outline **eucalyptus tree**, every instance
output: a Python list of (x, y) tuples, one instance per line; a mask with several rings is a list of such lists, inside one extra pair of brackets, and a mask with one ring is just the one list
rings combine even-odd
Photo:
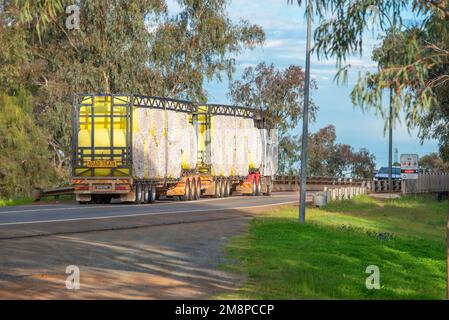
[[(234, 22), (229, 18), (226, 8), (229, 0), (178, 0), (179, 12), (173, 14), (169, 9), (165, 0), (105, 0), (89, 1), (45, 0), (31, 1), (14, 0), (2, 2), (0, 9), (0, 40), (4, 40), (12, 46), (0, 46), (0, 69), (6, 71), (0, 75), (0, 89), (13, 95), (20, 88), (26, 89), (33, 97), (32, 101), (35, 120), (45, 131), (55, 162), (59, 168), (67, 167), (70, 144), (70, 105), (73, 92), (124, 92), (201, 100), (207, 100), (207, 93), (204, 89), (205, 82), (213, 77), (232, 76), (234, 69), (234, 58), (245, 49), (252, 49), (264, 42), (264, 32), (260, 27), (247, 21)], [(79, 16), (79, 28), (66, 28), (66, 22), (70, 15), (65, 10), (71, 5), (76, 5)], [(13, 77), (5, 76), (10, 69)]]
[[(393, 102), (394, 114), (398, 115), (401, 110), (405, 112), (407, 124), (411, 127), (416, 126), (421, 127), (423, 139), (438, 131), (432, 130), (440, 115), (432, 111), (439, 107), (441, 98), (439, 91), (448, 84), (449, 76), (447, 69), (449, 60), (448, 39), (449, 1), (443, 0), (314, 0), (313, 12), (319, 21), (314, 34), (315, 44), (314, 51), (320, 59), (335, 59), (338, 70), (337, 79), (345, 81), (351, 66), (349, 61), (351, 56), (364, 54), (364, 36), (369, 29), (375, 29), (381, 34), (382, 46), (373, 52), (373, 58), (379, 65), (377, 72), (361, 73), (357, 84), (352, 93), (353, 103), (365, 109), (374, 109), (385, 118), (387, 114), (382, 104), (383, 93), (384, 89), (394, 88)], [(404, 21), (402, 14), (407, 11), (416, 17), (415, 21)], [(298, 4), (303, 4), (304, 0), (297, 0)]]
[[(298, 156), (300, 149), (299, 140), (293, 136), (291, 130), (295, 128), (302, 117), (305, 75), (303, 69), (296, 65), (291, 65), (284, 69), (278, 69), (272, 64), (261, 63), (254, 67), (250, 66), (245, 69), (240, 80), (236, 80), (230, 83), (228, 94), (233, 103), (246, 107), (263, 110), (269, 122), (278, 129), (279, 139), (279, 171), (285, 173), (291, 173), (296, 172), (294, 168), (299, 160)], [(310, 118), (314, 121), (318, 106), (311, 101), (310, 104)], [(312, 81), (312, 89), (316, 89), (316, 83)]]

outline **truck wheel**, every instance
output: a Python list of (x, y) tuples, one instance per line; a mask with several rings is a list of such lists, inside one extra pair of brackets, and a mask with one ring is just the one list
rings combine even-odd
[(262, 179), (260, 176), (259, 179), (257, 183), (257, 187), (256, 194), (257, 196), (261, 196), (262, 194), (261, 189), (262, 191)]
[(267, 196), (270, 196), (272, 191), (272, 184), (271, 179), (268, 179), (267, 182), (267, 186), (266, 193), (263, 195)]
[(221, 179), (217, 179), (215, 182), (215, 192), (214, 197), (216, 198), (220, 198), (221, 196)]
[(195, 188), (194, 182), (193, 180), (189, 180), (189, 190), (188, 199), (186, 200), (191, 201), (192, 201), (194, 196), (194, 186)]
[(198, 200), (200, 197), (200, 180), (198, 179), (193, 179), (192, 182), (192, 199), (194, 200)]
[(143, 203), (149, 203), (149, 197), (150, 187), (147, 185), (146, 184), (143, 188), (144, 197), (143, 198)]
[(183, 201), (187, 201), (191, 200), (191, 185), (189, 180), (187, 179), (185, 183), (185, 191), (184, 195), (180, 196), (180, 200)]
[(220, 182), (220, 198), (221, 198), (225, 197), (226, 181), (226, 179), (222, 179)]
[(224, 187), (224, 191), (223, 196), (225, 197), (229, 197), (230, 195), (230, 181), (227, 179), (223, 181)]
[(197, 194), (196, 183), (196, 179), (194, 178), (192, 178), (191, 183), (191, 199), (189, 200), (195, 200), (197, 199), (197, 195), (196, 192)]
[(154, 203), (156, 200), (156, 187), (152, 185), (149, 188), (149, 195), (148, 202), (150, 203)]
[(199, 176), (196, 183), (196, 187), (197, 193), (196, 191), (197, 196), (196, 200), (201, 198), (201, 180)]
[(141, 203), (143, 199), (143, 192), (142, 185), (140, 183), (136, 183), (135, 188), (135, 197), (134, 204), (141, 204)]
[(257, 179), (253, 178), (252, 185), (252, 191), (251, 196), (255, 196), (257, 195), (257, 191), (256, 180)]

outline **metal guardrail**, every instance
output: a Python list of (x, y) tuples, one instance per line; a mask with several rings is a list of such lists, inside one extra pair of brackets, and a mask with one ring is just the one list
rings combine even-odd
[[(390, 192), (389, 181), (387, 180), (359, 179), (348, 178), (338, 177), (307, 177), (306, 185), (325, 186), (329, 188), (334, 188), (342, 186), (364, 187), (368, 189), (369, 192), (381, 193), (386, 192)], [(284, 176), (276, 176), (273, 180), (274, 184), (294, 187), (299, 188), (300, 181), (300, 177), (294, 176), (282, 175)], [(392, 180), (392, 192), (401, 192), (403, 183), (402, 180)]]
[[(307, 177), (306, 184), (311, 185), (317, 185), (330, 186), (328, 187), (335, 186), (362, 186), (367, 187), (372, 180), (362, 179), (357, 179), (337, 177), (328, 177), (310, 176), (312, 177)], [(298, 176), (280, 175), (282, 176), (276, 176), (273, 180), (274, 184), (296, 185), (300, 185), (300, 177)]]

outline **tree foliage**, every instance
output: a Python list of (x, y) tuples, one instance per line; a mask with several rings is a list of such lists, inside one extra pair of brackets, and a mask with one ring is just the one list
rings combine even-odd
[[(263, 110), (266, 116), (273, 125), (280, 130), (281, 134), (285, 134), (287, 130), (295, 128), (302, 117), (303, 107), (305, 75), (303, 69), (296, 65), (291, 65), (283, 70), (277, 69), (273, 64), (267, 65), (264, 61), (255, 67), (249, 66), (243, 72), (242, 79), (232, 82), (229, 87), (229, 96), (234, 103), (243, 106)], [(314, 119), (318, 108), (311, 100), (309, 112), (312, 122)], [(316, 89), (316, 83), (312, 81), (311, 89)]]
[[(440, 150), (444, 157), (449, 158), (449, 132), (444, 124), (447, 123), (447, 90), (449, 82), (449, 1), (445, 0), (325, 0), (314, 0), (312, 11), (319, 21), (319, 25), (314, 34), (315, 42), (315, 51), (320, 58), (335, 58), (338, 70), (337, 79), (345, 80), (350, 66), (348, 59), (354, 55), (363, 53), (363, 37), (369, 29), (378, 30), (381, 35), (382, 45), (373, 52), (373, 58), (378, 64), (378, 71), (362, 73), (352, 93), (353, 103), (365, 109), (374, 109), (388, 121), (388, 117), (382, 101), (386, 90), (393, 90), (392, 101), (394, 119), (399, 119), (400, 110), (405, 111), (408, 128), (419, 127), (421, 139), (434, 138), (440, 140)], [(413, 22), (403, 21), (402, 16), (403, 11), (411, 11), (416, 18)], [(304, 4), (304, 0), (297, 0), (298, 4)]]
[(356, 178), (372, 178), (375, 168), (375, 157), (368, 150), (363, 148), (356, 152), (352, 147), (346, 144), (336, 143), (336, 129), (332, 124), (321, 129), (317, 132), (309, 135), (308, 148), (308, 154), (309, 158), (308, 165), (308, 173), (313, 176), (350, 176)]
[[(237, 80), (231, 83), (229, 87), (229, 96), (233, 102), (235, 104), (264, 111), (266, 119), (270, 124), (278, 129), (279, 139), (279, 171), (285, 173), (290, 173), (295, 171), (294, 167), (296, 166), (299, 159), (299, 139), (295, 136), (291, 134), (291, 129), (295, 128), (302, 117), (304, 96), (304, 85), (305, 75), (301, 67), (295, 65), (291, 65), (283, 70), (275, 68), (273, 64), (268, 65), (264, 61), (255, 67), (249, 66), (244, 71), (241, 80)], [(318, 108), (311, 100), (310, 103), (310, 117), (313, 121)], [(312, 81), (312, 89), (316, 88), (316, 84)]]
[(159, 94), (164, 96), (189, 98), (194, 100), (205, 101), (207, 96), (202, 83), (215, 77), (221, 80), (223, 72), (230, 79), (234, 73), (235, 65), (234, 57), (246, 49), (251, 49), (263, 43), (265, 36), (263, 31), (259, 26), (251, 24), (244, 19), (237, 23), (233, 23), (226, 13), (227, 0), (177, 0), (182, 9), (179, 14), (164, 19), (160, 24), (155, 26), (155, 30), (151, 35), (150, 45), (151, 50), (149, 63), (153, 70), (156, 70), (154, 86), (160, 87)]
[(31, 99), (28, 94), (24, 92), (20, 92), (16, 97), (12, 97), (5, 94), (0, 94), (0, 148), (2, 151), (0, 154), (0, 195), (7, 197), (17, 196), (19, 194), (29, 194), (34, 186), (46, 187), (57, 178), (52, 166), (49, 165), (50, 154), (43, 130), (33, 122)]
[(67, 169), (70, 150), (70, 121), (72, 94), (90, 92), (136, 93), (204, 101), (208, 98), (203, 84), (214, 77), (221, 79), (223, 73), (230, 77), (234, 71), (234, 57), (246, 49), (251, 49), (265, 41), (262, 28), (247, 21), (232, 22), (226, 12), (227, 0), (178, 0), (180, 11), (174, 15), (169, 12), (165, 0), (139, 0), (133, 1), (117, 0), (75, 1), (79, 7), (80, 19), (79, 29), (67, 29), (65, 23), (69, 15), (65, 13), (65, 8), (74, 2), (66, 0), (43, 0), (31, 1), (14, 0), (4, 1), (0, 6), (0, 92), (13, 96), (24, 90), (32, 96), (32, 108), (35, 121), (45, 133), (52, 157), (51, 163), (55, 163), (58, 173)]
[(448, 173), (449, 171), (449, 164), (442, 159), (441, 158), (437, 153), (432, 153), (427, 155), (423, 156), (419, 159), (419, 167), (425, 171), (429, 172), (437, 172), (435, 173), (441, 172)]

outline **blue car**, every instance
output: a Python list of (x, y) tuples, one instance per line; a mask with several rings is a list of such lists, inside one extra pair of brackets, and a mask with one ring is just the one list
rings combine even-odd
[[(383, 180), (388, 179), (388, 171), (389, 173), (388, 167), (381, 167), (379, 171), (375, 174), (374, 179), (377, 180)], [(401, 179), (401, 168), (396, 166), (393, 166), (392, 169), (392, 178), (393, 180), (397, 179)]]

